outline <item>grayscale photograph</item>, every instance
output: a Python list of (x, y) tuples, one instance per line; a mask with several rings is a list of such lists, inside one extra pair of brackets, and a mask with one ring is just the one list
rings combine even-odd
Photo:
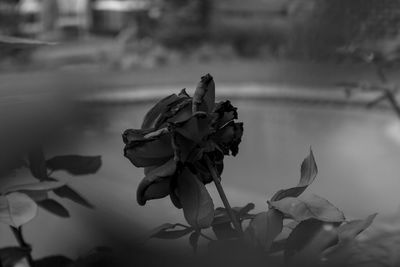
[(224, 267), (365, 267), (399, 267), (400, 260), (400, 0), (0, 0), (0, 267)]

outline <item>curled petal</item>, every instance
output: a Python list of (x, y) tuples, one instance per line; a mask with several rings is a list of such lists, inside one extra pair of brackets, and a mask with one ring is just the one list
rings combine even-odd
[(184, 88), (179, 95), (178, 94), (179, 99), (171, 104), (164, 110), (163, 114), (160, 115), (155, 125), (156, 129), (164, 126), (169, 122), (179, 122), (184, 121), (191, 117), (192, 113), (191, 107), (192, 105), (192, 99), (186, 92)]
[(171, 131), (177, 132), (186, 138), (194, 142), (198, 143), (202, 141), (207, 136), (213, 132), (213, 130), (210, 124), (211, 122), (211, 117), (206, 113), (202, 112), (198, 112), (193, 114), (190, 118), (184, 121), (175, 123), (171, 123), (170, 126)]
[(161, 100), (154, 106), (149, 110), (144, 119), (142, 125), (142, 129), (156, 128), (157, 129), (166, 122), (166, 120), (172, 116), (184, 106), (188, 105), (188, 102), (190, 102), (190, 96), (186, 92), (184, 88), (178, 95), (173, 94)]
[(136, 129), (128, 129), (123, 133), (122, 137), (125, 144), (130, 144), (139, 143), (143, 141), (146, 141), (146, 137), (145, 136), (150, 133), (155, 131), (155, 129), (142, 129), (144, 130)]
[(210, 74), (206, 74), (205, 76), (201, 77), (201, 80), (197, 86), (193, 98), (193, 105), (192, 107), (193, 113), (200, 111), (210, 112), (213, 110), (215, 102), (215, 84), (213, 78)]
[(170, 191), (170, 180), (168, 179), (164, 179), (160, 181), (152, 184), (145, 190), (143, 198), (145, 201), (153, 199), (158, 199), (163, 198), (169, 195)]
[[(197, 171), (196, 175), (197, 175), (200, 181), (205, 184), (211, 183), (213, 180), (212, 176), (203, 157), (203, 158), (194, 163), (195, 170)], [(217, 150), (214, 151), (210, 153), (205, 154), (211, 161), (213, 163), (214, 167), (217, 172), (218, 175), (221, 176), (223, 171), (224, 166), (223, 162), (224, 156), (222, 152)]]
[(148, 174), (143, 178), (138, 187), (137, 192), (137, 201), (139, 205), (145, 205), (146, 201), (152, 199), (161, 198), (167, 196), (169, 193), (169, 184), (171, 176), (173, 176), (177, 168), (176, 162), (172, 159), (162, 165), (148, 172)]
[(149, 173), (153, 170), (159, 167), (158, 165), (156, 165), (152, 166), (144, 167), (144, 175), (147, 176), (148, 174)]
[(216, 132), (216, 133), (213, 137), (213, 139), (218, 145), (222, 150), (225, 155), (229, 155), (229, 151), (231, 151), (232, 155), (235, 156), (237, 155), (239, 148), (239, 144), (240, 144), (243, 133), (243, 123), (235, 123), (231, 121), (222, 128)]
[(188, 159), (191, 154), (192, 150), (196, 147), (196, 143), (191, 140), (188, 139), (180, 134), (176, 132), (172, 132), (172, 144), (174, 151), (174, 157), (175, 161), (180, 162), (184, 162)]
[(192, 112), (191, 108), (192, 100), (190, 99), (185, 99), (185, 100), (170, 109), (170, 111), (165, 115), (167, 123), (168, 122), (175, 123), (179, 123), (187, 120), (192, 116)]
[[(152, 132), (148, 130), (134, 130), (130, 129), (125, 131), (123, 135), (123, 140), (126, 145), (124, 149), (124, 154), (135, 166), (140, 167), (146, 167), (160, 164), (165, 162), (172, 157), (173, 157), (174, 153), (171, 142), (171, 134), (164, 132), (159, 132), (159, 135), (152, 134)], [(148, 138), (146, 136), (152, 136)]]
[(169, 109), (170, 105), (172, 105), (180, 100), (180, 97), (175, 94), (171, 94), (173, 95), (168, 96), (161, 100), (148, 111), (144, 118), (141, 128), (143, 129), (147, 129), (155, 127), (157, 121), (160, 117), (163, 114)]
[(198, 178), (203, 184), (207, 184), (212, 182), (213, 180), (213, 179), (206, 165), (203, 161), (204, 160), (200, 160), (196, 162), (195, 162), (194, 166), (197, 172), (197, 174), (196, 174)]
[(225, 101), (223, 101), (218, 103), (215, 108), (214, 113), (216, 117), (214, 119), (214, 128), (215, 126), (217, 130), (218, 129), (222, 127), (229, 122), (233, 120), (238, 118), (237, 108), (233, 106), (229, 100)]

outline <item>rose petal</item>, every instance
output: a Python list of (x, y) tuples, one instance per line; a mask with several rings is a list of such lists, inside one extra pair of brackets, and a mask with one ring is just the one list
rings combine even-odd
[(207, 184), (212, 182), (213, 180), (213, 179), (206, 165), (203, 161), (204, 160), (196, 161), (194, 165), (197, 172), (196, 174), (198, 178), (203, 184)]
[(232, 155), (235, 156), (237, 155), (239, 149), (238, 147), (241, 141), (241, 140), (243, 133), (243, 123), (235, 123), (232, 121), (216, 132), (214, 136), (213, 135), (213, 140), (217, 143), (224, 153), (225, 155), (229, 155), (229, 151), (231, 151)]
[(215, 84), (213, 78), (210, 74), (208, 74), (202, 77), (201, 76), (201, 80), (197, 86), (193, 98), (193, 113), (197, 111), (211, 112), (213, 110), (215, 102)]
[(233, 120), (238, 118), (237, 108), (233, 106), (229, 100), (221, 102), (219, 102), (216, 106), (214, 112), (216, 116), (214, 120), (214, 124), (216, 128), (217, 129), (218, 129), (223, 126), (227, 123)]
[(188, 120), (192, 115), (191, 105), (192, 103), (191, 99), (186, 99), (177, 105), (171, 108), (169, 112), (165, 115), (166, 117), (166, 121), (168, 122), (177, 123)]
[(141, 127), (143, 129), (154, 128), (157, 121), (160, 117), (163, 114), (168, 110), (170, 105), (174, 104), (176, 102), (180, 99), (176, 94), (171, 94), (173, 95), (168, 96), (161, 100), (149, 110), (145, 116)]
[(202, 112), (198, 112), (185, 121), (170, 124), (171, 130), (176, 132), (180, 134), (186, 138), (193, 141), (197, 143), (201, 142), (207, 135), (211, 134), (213, 130), (210, 125), (211, 119), (207, 114)]
[(174, 151), (172, 147), (171, 140), (171, 135), (168, 133), (161, 133), (160, 135), (156, 135), (146, 139), (145, 136), (149, 134), (149, 130), (134, 130), (130, 129), (125, 131), (123, 135), (123, 139), (126, 145), (124, 149), (124, 154), (135, 166), (140, 167), (145, 167), (162, 164), (174, 155)]
[(150, 129), (128, 129), (123, 133), (122, 137), (125, 144), (131, 144), (137, 142), (146, 141), (146, 140), (145, 136), (150, 133), (156, 131), (156, 129), (152, 128)]
[(180, 162), (186, 162), (186, 161), (190, 155), (192, 150), (196, 147), (196, 143), (186, 138), (180, 134), (173, 131), (172, 136), (172, 144), (174, 151), (174, 155), (175, 161)]
[(149, 172), (150, 172), (155, 169), (159, 167), (158, 165), (156, 165), (152, 166), (144, 167), (144, 175), (147, 176)]
[(179, 100), (168, 106), (168, 108), (160, 117), (157, 121), (156, 125), (156, 128), (164, 127), (165, 126), (167, 122), (177, 122), (184, 121), (191, 117), (192, 113), (191, 107), (192, 103), (192, 99), (187, 95), (185, 91), (184, 91), (179, 94), (180, 97)]
[[(137, 201), (139, 205), (145, 205), (146, 201), (150, 199), (161, 198), (166, 196), (166, 190), (165, 184), (170, 182), (170, 177), (173, 176), (177, 168), (176, 163), (172, 158), (171, 160), (151, 171), (143, 178), (138, 187), (137, 192)], [(157, 186), (153, 187), (155, 184), (162, 184)], [(148, 193), (147, 190), (151, 190)]]
[(144, 198), (147, 202), (147, 200), (164, 198), (165, 197), (169, 195), (170, 191), (170, 181), (169, 179), (165, 179), (155, 183), (151, 184), (144, 193)]

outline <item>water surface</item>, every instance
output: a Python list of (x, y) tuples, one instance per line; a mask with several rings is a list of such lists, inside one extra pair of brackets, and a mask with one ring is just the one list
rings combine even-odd
[[(400, 185), (400, 133), (398, 120), (390, 112), (370, 111), (348, 107), (331, 107), (275, 103), (241, 100), (233, 103), (239, 107), (239, 119), (245, 123), (245, 131), (239, 154), (236, 158), (230, 157), (226, 159), (224, 172), (222, 178), (228, 197), (234, 206), (254, 202), (259, 210), (266, 209), (266, 201), (275, 191), (296, 185), (300, 175), (300, 163), (307, 154), (311, 145), (316, 158), (319, 173), (313, 185), (308, 188), (305, 194), (317, 194), (326, 198), (342, 210), (350, 217), (364, 217), (372, 213), (390, 214), (397, 211), (400, 203), (398, 192)], [(103, 165), (98, 174), (85, 177), (78, 177), (71, 179), (71, 184), (80, 191), (97, 206), (96, 211), (90, 211), (63, 200), (71, 211), (72, 219), (57, 218), (41, 210), (38, 217), (26, 226), (26, 235), (28, 240), (36, 240), (34, 253), (38, 256), (66, 251), (68, 255), (77, 255), (95, 245), (103, 244), (107, 239), (101, 235), (110, 229), (103, 225), (99, 226), (99, 222), (112, 225), (111, 235), (121, 229), (125, 229), (126, 239), (134, 239), (138, 234), (134, 229), (140, 227), (140, 234), (164, 222), (184, 222), (181, 211), (174, 209), (168, 198), (156, 201), (151, 201), (144, 207), (138, 206), (135, 199), (135, 190), (143, 175), (142, 170), (135, 167), (123, 156), (121, 134), (126, 128), (137, 128), (150, 104), (131, 104), (127, 105), (101, 105), (90, 107), (95, 120), (88, 124), (69, 127), (69, 131), (81, 141), (79, 146), (64, 148), (63, 153), (97, 154), (102, 155)], [(2, 226), (0, 230), (0, 245), (10, 244), (11, 236), (7, 228)], [(216, 197), (216, 192), (212, 185), (208, 185), (211, 192)], [(69, 176), (58, 172), (57, 177), (64, 178)], [(216, 205), (221, 205), (217, 199)]]

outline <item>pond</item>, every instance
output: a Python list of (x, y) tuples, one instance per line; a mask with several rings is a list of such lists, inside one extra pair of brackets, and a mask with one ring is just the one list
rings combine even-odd
[[(233, 206), (254, 202), (258, 210), (266, 209), (266, 202), (275, 191), (296, 185), (300, 175), (300, 165), (303, 159), (308, 153), (311, 145), (315, 156), (319, 172), (314, 184), (308, 188), (305, 194), (316, 194), (326, 198), (345, 212), (348, 217), (364, 217), (372, 213), (391, 214), (398, 210), (400, 202), (398, 191), (400, 187), (400, 128), (398, 119), (390, 112), (372, 111), (351, 107), (329, 107), (318, 105), (295, 104), (248, 100), (234, 100), (234, 104), (239, 107), (239, 120), (244, 122), (245, 131), (239, 154), (236, 158), (226, 157), (225, 168), (222, 179), (227, 195)], [(118, 235), (120, 229), (124, 229), (124, 238), (131, 240), (148, 230), (166, 222), (184, 222), (181, 211), (174, 209), (168, 198), (156, 201), (150, 201), (144, 208), (136, 203), (136, 188), (143, 175), (142, 170), (135, 167), (123, 156), (121, 134), (125, 129), (139, 127), (144, 114), (152, 104), (95, 105), (90, 108), (94, 118), (99, 118), (87, 126), (69, 129), (80, 133), (80, 146), (67, 148), (67, 152), (97, 155), (102, 155), (103, 165), (98, 174), (85, 177), (72, 178), (70, 183), (96, 205), (96, 211), (90, 211), (65, 201), (67, 207), (71, 209), (72, 219), (60, 219), (40, 209), (40, 215), (25, 227), (27, 240), (36, 240), (34, 255), (38, 256), (67, 251), (67, 255), (77, 255), (95, 245), (103, 244), (108, 236)], [(6, 227), (0, 227), (1, 246), (10, 240), (11, 235)], [(207, 185), (216, 200), (216, 206), (222, 206), (212, 185)], [(45, 226), (45, 232), (34, 230)], [(135, 227), (140, 227), (141, 233), (134, 232)], [(105, 223), (99, 225), (99, 220)]]

